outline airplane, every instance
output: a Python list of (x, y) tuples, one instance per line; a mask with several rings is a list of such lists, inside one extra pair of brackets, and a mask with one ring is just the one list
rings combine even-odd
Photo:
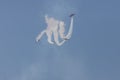
[(76, 14), (72, 14), (68, 17), (71, 17), (75, 15)]
[(69, 38), (62, 38), (65, 40), (69, 40)]

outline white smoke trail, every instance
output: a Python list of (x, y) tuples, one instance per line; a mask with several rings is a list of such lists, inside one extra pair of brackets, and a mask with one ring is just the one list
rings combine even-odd
[[(68, 39), (70, 39), (72, 34), (73, 28), (73, 17), (71, 17), (71, 21), (70, 28), (67, 35), (65, 37), (64, 31), (65, 33), (65, 25), (63, 21), (59, 21), (53, 18), (54, 17), (49, 18), (46, 14), (45, 19), (45, 20), (47, 24), (47, 28), (44, 30), (37, 36), (36, 41), (37, 41), (37, 43), (46, 32), (47, 38), (48, 36), (48, 41), (50, 44), (54, 44), (55, 42), (58, 46), (62, 46), (60, 45), (64, 44), (64, 42)], [(52, 41), (52, 33), (54, 37), (54, 41)], [(60, 37), (62, 40), (60, 43), (59, 38), (59, 34), (60, 36)]]
[(66, 36), (67, 39), (70, 39), (73, 31), (73, 17), (71, 17), (71, 21), (69, 30), (67, 35)]

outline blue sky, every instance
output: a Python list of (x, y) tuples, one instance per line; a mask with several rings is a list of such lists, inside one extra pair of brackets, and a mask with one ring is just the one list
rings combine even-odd
[[(119, 0), (22, 0), (16, 1), (18, 0), (1, 0), (0, 3), (0, 80), (120, 80), (120, 75), (119, 77), (120, 71), (120, 36), (119, 38), (120, 32), (120, 9)], [(44, 19), (44, 15), (46, 14), (57, 19), (65, 21), (67, 30), (70, 20), (68, 16), (72, 13), (75, 13), (76, 15), (74, 18), (74, 30), (71, 39), (64, 44), (63, 46), (59, 47), (55, 45), (49, 45), (45, 35), (39, 43), (35, 43), (35, 39), (39, 32), (46, 28), (45, 20)]]

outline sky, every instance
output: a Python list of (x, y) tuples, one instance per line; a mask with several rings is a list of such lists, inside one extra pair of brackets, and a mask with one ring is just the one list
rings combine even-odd
[[(120, 10), (119, 0), (0, 0), (0, 80), (120, 80), (120, 36)], [(40, 32), (46, 28), (44, 16), (47, 14), (48, 16), (53, 17), (59, 20), (63, 20), (66, 25), (66, 33), (69, 27), (70, 21), (69, 15), (72, 13), (75, 13), (74, 22), (74, 28), (73, 33), (71, 39), (65, 42), (62, 46), (52, 45), (47, 42), (47, 37), (43, 36), (39, 43), (35, 43), (35, 39)]]

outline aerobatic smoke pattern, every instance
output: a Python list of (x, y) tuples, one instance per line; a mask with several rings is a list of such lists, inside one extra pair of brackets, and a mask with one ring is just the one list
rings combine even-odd
[[(47, 25), (47, 28), (44, 30), (37, 36), (36, 41), (38, 42), (42, 37), (45, 33), (46, 33), (46, 34), (48, 38), (49, 39), (47, 39), (50, 44), (55, 44), (55, 42), (58, 46), (62, 46), (60, 45), (64, 44), (65, 41), (71, 38), (72, 33), (73, 29), (73, 16), (74, 15), (70, 16), (71, 20), (70, 27), (67, 35), (65, 37), (65, 23), (62, 21), (57, 20), (52, 17), (49, 18), (46, 14), (45, 16), (45, 20)], [(54, 41), (52, 41), (52, 34), (54, 37)], [(59, 38), (59, 36), (62, 40), (60, 43)]]

